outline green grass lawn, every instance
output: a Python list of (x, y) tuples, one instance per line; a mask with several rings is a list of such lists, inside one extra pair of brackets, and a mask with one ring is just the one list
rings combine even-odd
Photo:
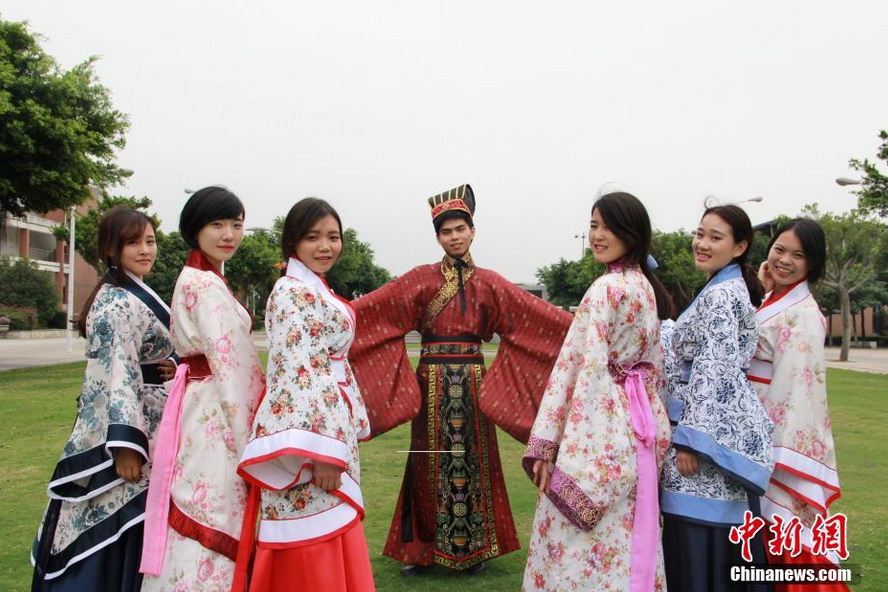
[[(29, 589), (31, 574), (28, 551), (46, 502), (45, 487), (73, 421), (84, 363), (0, 373), (0, 579), (2, 592), (24, 592)], [(880, 435), (888, 427), (888, 377), (831, 369), (828, 375), (832, 421), (837, 443), (844, 497), (833, 507), (849, 516), (851, 561), (863, 574), (853, 590), (875, 592), (885, 589), (888, 573), (888, 455), (884, 452)], [(396, 451), (409, 447), (409, 429), (405, 425), (362, 446), (363, 486), (367, 512), (365, 526), (378, 589), (382, 591), (443, 591), (469, 585), (468, 577), (437, 567), (433, 574), (403, 579), (398, 573), (399, 564), (380, 556), (402, 478), (405, 457)], [(535, 491), (518, 466), (523, 447), (501, 432), (500, 447), (515, 520), (524, 548), (528, 539), (536, 496)], [(486, 571), (471, 578), (471, 587), (492, 591), (514, 591), (519, 589), (525, 560), (524, 550), (490, 562)]]

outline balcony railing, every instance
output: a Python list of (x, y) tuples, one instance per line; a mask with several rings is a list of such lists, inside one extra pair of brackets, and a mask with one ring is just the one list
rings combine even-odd
[(28, 253), (29, 258), (33, 260), (45, 261), (49, 261), (53, 262), (57, 261), (56, 250), (54, 249), (43, 249), (29, 246)]

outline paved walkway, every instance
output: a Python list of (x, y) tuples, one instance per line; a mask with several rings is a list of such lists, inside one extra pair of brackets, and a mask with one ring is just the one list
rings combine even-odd
[(828, 347), (826, 350), (827, 366), (831, 368), (837, 368), (855, 371), (882, 374), (888, 374), (888, 348), (872, 349), (850, 349), (849, 362), (839, 362), (840, 348), (836, 347)]
[[(0, 339), (0, 371), (21, 368), (47, 366), (82, 361), (84, 357), (85, 340), (79, 337), (74, 340), (72, 352), (67, 351), (67, 338), (21, 339)], [(888, 348), (874, 349), (851, 349), (850, 362), (838, 362), (840, 348), (827, 348), (826, 353), (828, 367), (873, 373), (888, 374)], [(254, 333), (254, 341), (259, 351), (267, 351), (267, 345), (264, 332)], [(418, 336), (413, 339), (408, 339), (408, 347), (412, 353), (418, 353)]]

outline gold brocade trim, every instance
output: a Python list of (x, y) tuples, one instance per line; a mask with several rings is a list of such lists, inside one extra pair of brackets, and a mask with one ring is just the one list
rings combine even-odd
[[(454, 480), (450, 470), (443, 470), (440, 463), (457, 458), (468, 460), (462, 453), (455, 452), (453, 447), (445, 454), (431, 454), (428, 475), (429, 488), (436, 501), (438, 515), (436, 527), (436, 540), (433, 562), (453, 569), (464, 570), (501, 554), (497, 538), (497, 529), (490, 473), (490, 443), (487, 438), (489, 423), (477, 407), (477, 396), (484, 374), (484, 364), (429, 364), (427, 420), (429, 435), (429, 450), (440, 450), (447, 445), (442, 440), (445, 436), (440, 432), (453, 425), (462, 426), (458, 431), (471, 438), (477, 455), (474, 470), (470, 461), (468, 480), (476, 483), (483, 498), (483, 506), (486, 516), (478, 527), (480, 531), (468, 535), (477, 551), (465, 557), (459, 558), (453, 555), (451, 549), (442, 547), (442, 540), (450, 540), (442, 533), (441, 528), (449, 528), (450, 521), (440, 522), (441, 514), (462, 517), (455, 506), (445, 510), (450, 504), (445, 501), (447, 483)], [(446, 410), (442, 416), (441, 405), (457, 408), (467, 404), (472, 418), (464, 418), (474, 425), (470, 432), (465, 432), (466, 425), (461, 421), (457, 423), (450, 420), (463, 418), (462, 414), (449, 415)], [(471, 447), (467, 446), (466, 455), (470, 454)], [(463, 397), (469, 397), (472, 401), (463, 401)]]
[[(452, 259), (448, 256), (444, 256), (441, 265), (441, 271), (445, 281), (428, 306), (423, 321), (423, 327), (428, 328), (434, 319), (457, 294), (459, 287), (458, 274)], [(463, 286), (467, 283), (474, 274), (475, 266), (471, 255), (467, 253), (463, 258), (463, 260), (466, 266), (463, 272)]]
[[(438, 365), (428, 365), (428, 390), (427, 417), (428, 451), (434, 451), (438, 450), (437, 433), (437, 413)], [(436, 453), (427, 453), (428, 461), (428, 475), (429, 487), (428, 491), (433, 495), (436, 490), (436, 468), (438, 459)]]

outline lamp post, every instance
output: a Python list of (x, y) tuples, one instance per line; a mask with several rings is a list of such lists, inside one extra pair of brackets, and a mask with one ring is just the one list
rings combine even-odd
[(708, 196), (704, 201), (704, 206), (707, 208), (730, 205), (738, 205), (750, 202), (762, 202), (764, 198), (760, 196), (734, 201), (731, 201), (723, 203), (718, 200), (715, 196)]
[(846, 177), (840, 177), (835, 179), (836, 184), (840, 186), (857, 185), (862, 184), (862, 180)]
[(76, 205), (72, 205), (70, 211), (69, 241), (68, 266), (67, 305), (67, 322), (66, 326), (67, 346), (67, 352), (73, 352), (73, 333), (74, 311), (74, 277), (75, 255), (75, 231)]
[(581, 239), (581, 254), (580, 261), (584, 257), (586, 248), (586, 240), (587, 236), (584, 231), (582, 233), (574, 235), (574, 238), (578, 238)]

